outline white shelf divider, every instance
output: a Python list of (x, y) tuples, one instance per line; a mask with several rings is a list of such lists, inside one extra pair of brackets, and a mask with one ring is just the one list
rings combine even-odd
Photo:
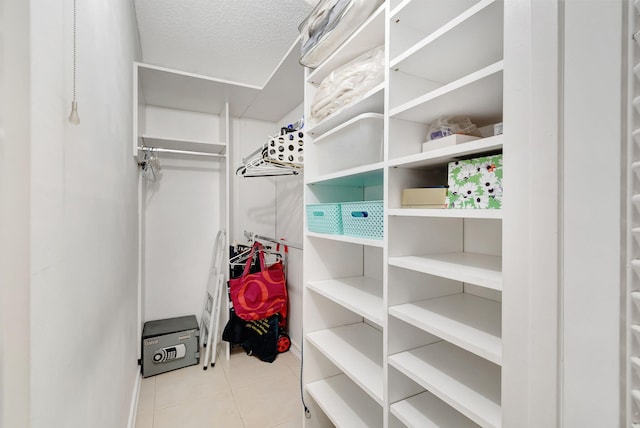
[(177, 150), (181, 150), (220, 154), (225, 152), (227, 146), (225, 142), (220, 142), (197, 140), (191, 140), (176, 138), (171, 138), (148, 135), (144, 135), (141, 137), (145, 147), (154, 148), (159, 148)]
[[(412, 75), (417, 76), (436, 82), (446, 83), (503, 58), (503, 23), (502, 2), (495, 0), (482, 0), (416, 43), (398, 56), (390, 61), (390, 68)], [(482, 43), (475, 45), (468, 43), (469, 34), (482, 34)], [(456, 55), (451, 56), (445, 61), (438, 61), (438, 59), (446, 57), (451, 53), (452, 49), (456, 49)]]
[(373, 322), (382, 329), (384, 312), (382, 296), (382, 281), (362, 276), (358, 277), (351, 277), (308, 282), (308, 288)]
[(333, 173), (317, 176), (306, 180), (305, 184), (327, 184), (349, 186), (357, 186), (380, 185), (382, 184), (383, 178), (382, 172), (384, 165), (383, 161), (378, 163), (371, 164), (347, 169)]
[(396, 208), (394, 209), (388, 209), (387, 214), (391, 216), (418, 217), (458, 218), (496, 219), (502, 219), (503, 217), (502, 210), (498, 209), (428, 209), (406, 208)]
[(356, 384), (380, 405), (384, 406), (383, 395), (382, 341), (382, 333), (364, 323), (359, 323), (317, 331), (306, 334), (307, 340), (319, 350)]
[(307, 384), (306, 389), (333, 423), (337, 427), (362, 428), (381, 428), (383, 424), (383, 413), (382, 408), (365, 394), (344, 375), (339, 375)]
[(400, 401), (395, 403), (390, 406), (391, 413), (397, 417), (403, 424), (409, 428), (435, 428), (444, 427), (467, 428), (477, 428), (478, 425), (430, 393), (426, 391), (419, 394)]
[(502, 287), (501, 257), (472, 253), (449, 253), (445, 254), (435, 254), (420, 256), (389, 257), (389, 265), (442, 277), (501, 291)]
[(463, 293), (453, 295), (394, 306), (389, 308), (389, 314), (401, 320), (437, 336), (457, 346), (499, 365), (502, 363), (501, 316), (501, 304), (495, 301)]
[(478, 424), (484, 427), (501, 427), (501, 378), (500, 367), (496, 365), (458, 348), (447, 342), (436, 343), (390, 356), (388, 363)]
[(496, 135), (456, 145), (419, 153), (390, 160), (388, 165), (392, 167), (413, 168), (417, 168), (444, 165), (461, 158), (476, 154), (480, 154), (502, 150), (503, 146), (503, 135)]
[(319, 233), (315, 232), (308, 232), (305, 234), (309, 237), (319, 238), (341, 242), (351, 243), (373, 247), (382, 248), (384, 244), (383, 240), (378, 240), (356, 237), (344, 235), (326, 234)]
[(431, 123), (444, 114), (451, 115), (467, 115), (479, 126), (495, 123), (502, 120), (503, 77), (503, 61), (499, 61), (441, 87), (413, 99), (391, 109), (390, 116), (395, 118), (424, 123)]

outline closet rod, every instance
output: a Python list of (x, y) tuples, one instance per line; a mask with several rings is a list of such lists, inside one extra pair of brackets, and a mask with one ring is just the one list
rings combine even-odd
[(264, 241), (268, 241), (274, 243), (298, 249), (303, 250), (302, 244), (297, 243), (289, 241), (282, 239), (277, 239), (260, 235), (255, 234), (251, 232), (245, 231), (244, 230), (244, 234), (247, 239), (251, 241), (255, 239)]
[(165, 153), (182, 154), (199, 156), (216, 157), (226, 157), (226, 154), (210, 153), (206, 152), (194, 151), (183, 150), (171, 149), (158, 148), (142, 146), (138, 146), (139, 150), (155, 152), (161, 153)]

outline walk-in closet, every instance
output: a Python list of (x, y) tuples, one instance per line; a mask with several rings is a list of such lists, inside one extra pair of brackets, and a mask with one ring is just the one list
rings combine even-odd
[(640, 75), (640, 0), (65, 0), (1, 0), (0, 19), (0, 428), (163, 428), (167, 427), (284, 428), (511, 428), (640, 428)]

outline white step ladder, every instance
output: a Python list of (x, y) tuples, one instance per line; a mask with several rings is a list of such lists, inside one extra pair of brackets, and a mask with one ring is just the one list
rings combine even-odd
[(221, 230), (217, 234), (214, 246), (211, 269), (208, 280), (204, 303), (201, 317), (200, 328), (200, 347), (206, 346), (205, 355), (203, 361), (203, 370), (207, 370), (210, 362), (213, 368), (215, 365), (219, 328), (220, 317), (225, 279), (224, 273), (222, 270), (222, 262), (226, 241), (225, 231)]

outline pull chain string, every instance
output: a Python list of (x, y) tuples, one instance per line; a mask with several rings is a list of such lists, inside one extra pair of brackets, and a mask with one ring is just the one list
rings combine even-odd
[(73, 13), (73, 102), (76, 102), (76, 33), (77, 29), (76, 24), (76, 4), (77, 0), (74, 0)]

